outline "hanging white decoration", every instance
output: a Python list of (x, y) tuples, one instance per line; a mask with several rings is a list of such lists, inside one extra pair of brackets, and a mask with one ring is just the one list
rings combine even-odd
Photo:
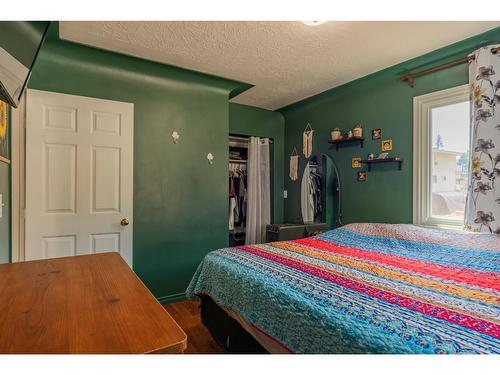
[(208, 153), (207, 156), (207, 157), (209, 164), (213, 164), (214, 157), (212, 153)]
[(307, 159), (308, 158), (310, 157), (312, 153), (312, 145), (313, 135), (314, 131), (311, 126), (310, 123), (308, 123), (303, 133), (303, 153)]

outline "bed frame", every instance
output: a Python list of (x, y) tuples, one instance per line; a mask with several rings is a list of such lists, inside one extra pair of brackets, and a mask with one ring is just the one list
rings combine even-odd
[(257, 341), (254, 337), (243, 328), (238, 321), (233, 318), (208, 296), (201, 296), (201, 318), (203, 323), (208, 329), (215, 341), (229, 353), (248, 354), (259, 354), (268, 353)]

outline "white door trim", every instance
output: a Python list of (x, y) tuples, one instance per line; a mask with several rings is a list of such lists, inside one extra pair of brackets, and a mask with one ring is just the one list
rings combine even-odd
[(25, 146), (26, 114), (26, 90), (21, 99), (17, 109), (12, 108), (11, 113), (11, 213), (11, 258), (12, 262), (24, 261), (25, 217), (24, 213), (25, 203), (25, 156), (26, 150)]

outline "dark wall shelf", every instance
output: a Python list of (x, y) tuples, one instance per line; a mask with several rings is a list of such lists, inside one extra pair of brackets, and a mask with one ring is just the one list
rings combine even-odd
[(331, 140), (327, 142), (336, 146), (336, 150), (338, 151), (340, 143), (341, 144), (348, 144), (358, 142), (360, 143), (361, 148), (363, 148), (364, 142), (364, 137), (351, 137), (351, 138), (336, 140)]
[(398, 163), (398, 170), (401, 170), (402, 168), (403, 159), (397, 159), (393, 157), (389, 158), (383, 159), (364, 160), (361, 160), (361, 163), (369, 165), (368, 166), (368, 171), (371, 171), (371, 168), (372, 164), (389, 163)]

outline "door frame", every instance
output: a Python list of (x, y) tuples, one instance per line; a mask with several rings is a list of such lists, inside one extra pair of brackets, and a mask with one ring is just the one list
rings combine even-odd
[(25, 260), (25, 250), (24, 246), (25, 238), (25, 183), (26, 139), (26, 94), (27, 90), (25, 90), (19, 103), (18, 108), (12, 108), (11, 113), (11, 195), (11, 262), (19, 262)]
[[(11, 124), (10, 122), (11, 136), (11, 263), (25, 261), (25, 242), (26, 184), (26, 130), (27, 92), (31, 89), (26, 89), (20, 99), (18, 108), (11, 108)], [(135, 121), (132, 117), (132, 135), (135, 139)], [(132, 262), (133, 256), (133, 242), (130, 261)], [(133, 169), (134, 154), (132, 156), (132, 167)], [(97, 100), (103, 98), (93, 98)], [(114, 100), (102, 99), (112, 101)]]

